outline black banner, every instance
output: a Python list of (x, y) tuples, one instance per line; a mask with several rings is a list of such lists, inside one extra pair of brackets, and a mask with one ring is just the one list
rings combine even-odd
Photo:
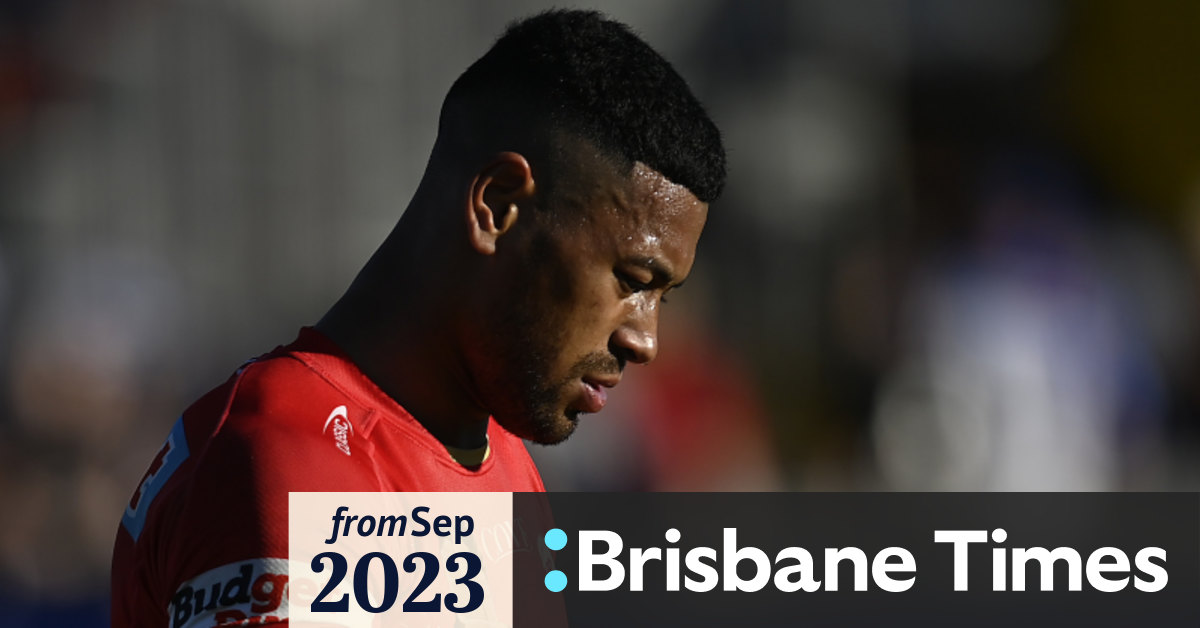
[(518, 561), (515, 568), (514, 626), (545, 626), (564, 612), (569, 626), (734, 626), (764, 624), (816, 626), (1157, 626), (1200, 626), (1200, 496), (1189, 493), (1131, 494), (773, 493), (601, 494), (514, 494), (515, 545), (538, 548), (541, 561)]

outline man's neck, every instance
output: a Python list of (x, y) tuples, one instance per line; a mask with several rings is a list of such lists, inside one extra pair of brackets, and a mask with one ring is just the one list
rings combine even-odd
[[(477, 404), (469, 391), (470, 382), (461, 363), (460, 349), (449, 332), (448, 318), (431, 315), (418, 320), (413, 313), (422, 308), (407, 307), (396, 298), (373, 298), (371, 289), (358, 286), (347, 294), (314, 326), (343, 350), (360, 370), (386, 394), (403, 407), (435, 437), (445, 445), (461, 449), (475, 449), (487, 444), (488, 412)], [(388, 285), (391, 295), (410, 295), (403, 300), (425, 306), (436, 304), (431, 300), (424, 300), (419, 289), (406, 291), (402, 285)], [(425, 311), (436, 312), (438, 308), (429, 308)]]

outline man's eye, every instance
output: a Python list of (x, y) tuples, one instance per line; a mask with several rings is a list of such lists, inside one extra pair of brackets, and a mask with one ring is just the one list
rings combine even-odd
[[(639, 293), (655, 289), (649, 283), (640, 281), (627, 274), (618, 271), (614, 273), (619, 281), (622, 291), (629, 294)], [(668, 302), (666, 295), (667, 290), (664, 290), (662, 295), (659, 298), (660, 303), (664, 304)]]
[(648, 284), (639, 281), (624, 273), (617, 273), (617, 277), (624, 291), (632, 293), (642, 292), (649, 288)]

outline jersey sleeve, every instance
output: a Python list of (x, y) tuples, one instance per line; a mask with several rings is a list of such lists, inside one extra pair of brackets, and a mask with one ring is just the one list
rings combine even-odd
[(336, 391), (296, 360), (281, 358), (247, 366), (228, 383), (190, 408), (179, 421), (131, 502), (142, 518), (126, 516), (119, 531), (114, 560), (113, 626), (190, 628), (287, 623), (288, 492), (294, 491), (345, 491), (378, 490), (374, 469), (357, 459), (342, 454), (328, 424), (339, 417), (352, 424), (359, 408), (349, 408)]

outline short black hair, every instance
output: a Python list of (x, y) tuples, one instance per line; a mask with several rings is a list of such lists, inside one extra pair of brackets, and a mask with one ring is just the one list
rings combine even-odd
[(725, 183), (725, 154), (719, 130), (673, 66), (626, 26), (594, 11), (550, 10), (511, 24), (490, 50), (457, 79), (444, 101), (439, 128), (439, 143), (449, 135), (475, 143), (487, 138), (511, 143), (517, 137), (539, 136), (545, 142), (557, 132), (589, 141), (616, 165), (626, 175), (638, 161), (688, 189), (701, 201), (710, 202), (719, 196)]

